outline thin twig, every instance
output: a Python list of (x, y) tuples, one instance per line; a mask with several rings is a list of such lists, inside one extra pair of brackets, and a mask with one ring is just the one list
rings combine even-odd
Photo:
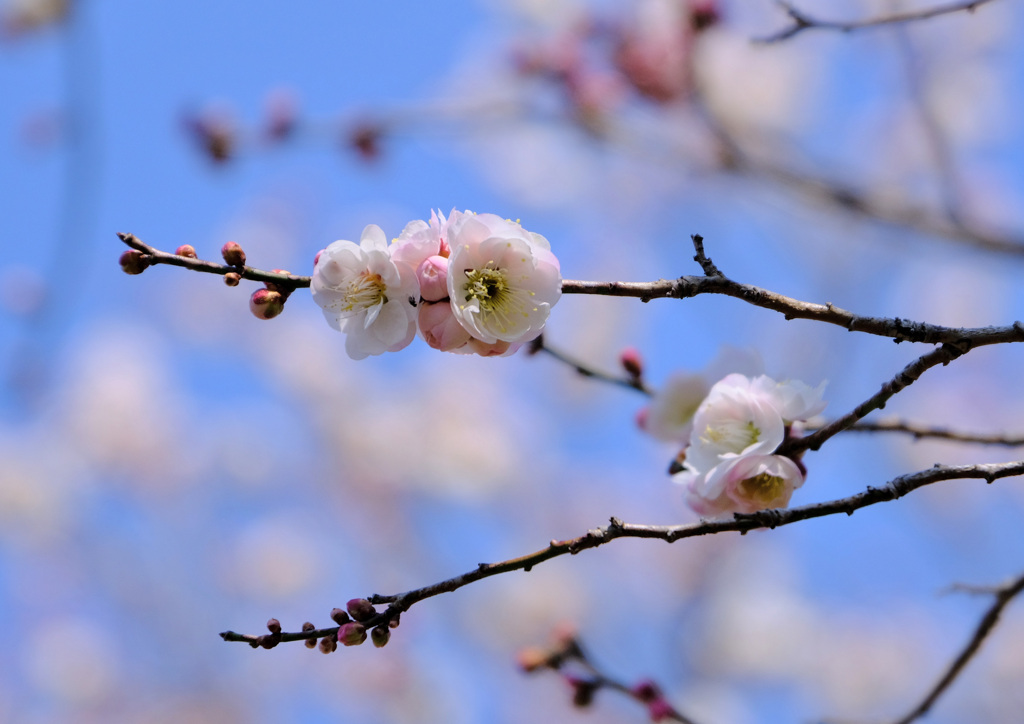
[(894, 724), (909, 724), (928, 713), (937, 700), (953, 682), (978, 651), (997, 623), (1003, 609), (1019, 594), (1024, 590), (1024, 574), (994, 590), (995, 600), (980, 621), (967, 645), (953, 661), (937, 683), (917, 706), (905, 716), (895, 721)]
[(130, 233), (117, 233), (118, 237), (128, 246), (145, 254), (150, 265), (168, 265), (181, 267), (195, 271), (220, 275), (237, 272), (241, 278), (262, 282), (269, 282), (292, 289), (310, 287), (310, 277), (269, 272), (247, 266), (242, 267), (234, 266), (166, 253), (146, 244)]
[(872, 432), (889, 432), (904, 433), (912, 436), (916, 439), (938, 439), (956, 442), (995, 445), (1011, 447), (1024, 446), (1024, 436), (990, 435), (962, 432), (939, 427), (926, 426), (899, 420), (889, 420), (874, 422), (858, 422), (845, 429), (849, 431)]
[(629, 388), (649, 396), (654, 393), (643, 383), (642, 379), (629, 376), (618, 376), (598, 369), (573, 357), (557, 348), (551, 346), (545, 337), (541, 334), (531, 345), (531, 352), (543, 352), (560, 362), (572, 368), (582, 376), (615, 385)]
[(951, 2), (923, 10), (902, 12), (884, 16), (856, 21), (831, 21), (814, 19), (788, 2), (777, 0), (777, 4), (785, 11), (792, 22), (789, 26), (769, 36), (754, 40), (763, 44), (777, 43), (790, 38), (805, 30), (816, 29), (849, 32), (863, 29), (924, 20), (947, 14), (964, 11), (973, 12), (976, 8), (991, 2), (991, 0), (971, 0), (967, 2)]
[[(694, 724), (693, 720), (683, 714), (668, 702), (658, 685), (649, 680), (642, 681), (632, 687), (603, 672), (587, 654), (578, 638), (573, 634), (560, 633), (556, 638), (555, 645), (547, 649), (529, 648), (520, 653), (520, 665), (528, 674), (547, 669), (561, 673), (573, 690), (573, 704), (578, 707), (586, 707), (590, 705), (596, 692), (602, 689), (610, 689), (626, 696), (645, 706), (652, 721), (674, 721), (680, 724)], [(581, 670), (584, 676), (577, 675), (576, 670)]]
[[(376, 605), (388, 604), (388, 608), (363, 624), (368, 629), (390, 621), (420, 601), (457, 590), (482, 579), (515, 571), (529, 572), (533, 567), (551, 559), (598, 547), (619, 538), (642, 538), (663, 540), (670, 543), (683, 539), (732, 531), (744, 534), (750, 530), (779, 527), (805, 520), (843, 513), (849, 515), (864, 507), (897, 499), (921, 487), (941, 481), (972, 478), (983, 479), (990, 483), (999, 478), (1024, 475), (1024, 461), (1006, 463), (959, 466), (935, 466), (928, 469), (894, 478), (880, 488), (869, 487), (863, 492), (841, 499), (794, 508), (765, 510), (749, 514), (735, 513), (732, 519), (700, 522), (682, 525), (650, 525), (625, 523), (612, 517), (608, 526), (592, 529), (578, 537), (566, 540), (552, 540), (548, 546), (530, 554), (496, 563), (482, 563), (472, 570), (450, 579), (399, 594), (370, 596), (367, 600)], [(294, 641), (329, 636), (339, 629), (331, 628), (282, 634), (280, 641)], [(226, 641), (243, 642), (256, 646), (258, 636), (227, 631), (219, 635)]]
[(826, 440), (848, 428), (874, 410), (884, 408), (886, 402), (899, 392), (915, 382), (927, 370), (938, 365), (945, 365), (966, 353), (970, 349), (970, 345), (959, 345), (945, 344), (915, 360), (884, 384), (878, 392), (857, 406), (850, 412), (822, 427), (806, 437), (790, 439), (779, 447), (779, 454), (792, 454), (804, 450), (818, 450)]

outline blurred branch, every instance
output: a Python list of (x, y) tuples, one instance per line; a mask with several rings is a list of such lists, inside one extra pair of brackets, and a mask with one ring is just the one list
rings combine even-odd
[(1020, 577), (992, 590), (995, 600), (980, 621), (967, 645), (953, 661), (938, 682), (915, 708), (905, 716), (895, 721), (894, 724), (909, 724), (927, 714), (936, 701), (954, 681), (978, 651), (997, 623), (1003, 609), (1018, 595), (1024, 590), (1024, 574)]
[(790, 25), (774, 34), (763, 38), (755, 39), (755, 42), (766, 44), (780, 42), (790, 38), (805, 30), (816, 29), (850, 32), (862, 29), (924, 20), (946, 14), (964, 11), (972, 12), (977, 8), (993, 0), (972, 0), (968, 2), (953, 2), (935, 6), (929, 9), (903, 12), (857, 21), (831, 21), (814, 19), (785, 0), (777, 0), (777, 4), (784, 10), (791, 20)]
[(888, 420), (876, 422), (858, 422), (845, 429), (849, 431), (874, 432), (896, 432), (908, 434), (917, 439), (931, 438), (957, 442), (1007, 446), (1009, 447), (1024, 446), (1024, 436), (988, 435), (960, 432), (939, 427), (926, 426), (898, 420)]
[[(476, 568), (453, 578), (400, 594), (371, 596), (366, 600), (375, 605), (388, 605), (387, 609), (361, 622), (367, 629), (388, 624), (420, 601), (457, 590), (477, 581), (515, 571), (529, 572), (534, 566), (564, 555), (575, 555), (587, 549), (595, 548), (620, 538), (642, 538), (662, 540), (670, 543), (683, 539), (732, 531), (744, 534), (750, 530), (779, 527), (805, 520), (839, 514), (852, 515), (855, 511), (868, 506), (897, 499), (921, 487), (945, 480), (976, 478), (990, 483), (999, 478), (1024, 475), (1024, 461), (964, 466), (935, 466), (929, 469), (893, 478), (881, 488), (869, 487), (863, 492), (841, 499), (789, 509), (771, 509), (749, 514), (735, 513), (732, 519), (708, 521), (681, 525), (649, 525), (624, 523), (613, 516), (608, 526), (592, 529), (578, 537), (565, 540), (553, 540), (544, 548), (526, 555), (496, 563), (480, 563)], [(280, 634), (280, 641), (308, 640), (337, 634), (338, 627)], [(261, 636), (228, 631), (220, 634), (225, 641), (248, 643), (255, 647), (260, 645)]]
[(545, 669), (561, 672), (565, 681), (573, 689), (573, 704), (581, 708), (589, 706), (596, 692), (602, 689), (609, 689), (629, 697), (645, 706), (652, 721), (674, 721), (683, 724), (694, 724), (692, 720), (675, 709), (665, 698), (659, 686), (650, 680), (642, 681), (631, 687), (604, 673), (585, 652), (578, 638), (572, 633), (561, 633), (556, 638), (555, 646), (546, 649), (530, 648), (520, 652), (519, 663), (525, 672), (532, 673)]
[(550, 345), (542, 334), (529, 344), (529, 350), (531, 354), (543, 352), (560, 362), (572, 368), (580, 375), (600, 381), (636, 390), (649, 396), (654, 392), (648, 388), (640, 377), (630, 375), (618, 376), (595, 368)]

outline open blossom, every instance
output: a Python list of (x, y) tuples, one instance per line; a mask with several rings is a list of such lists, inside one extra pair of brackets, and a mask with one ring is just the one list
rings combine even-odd
[(773, 454), (786, 437), (788, 426), (821, 412), (825, 406), (822, 396), (824, 383), (813, 389), (799, 381), (778, 382), (764, 375), (753, 378), (731, 373), (714, 385), (696, 412), (682, 470), (674, 476), (675, 481), (686, 487), (686, 500), (695, 511), (706, 517), (719, 517), (734, 512), (749, 512), (788, 505), (793, 490), (803, 484), (805, 474), (793, 459)]
[(722, 517), (734, 512), (749, 513), (771, 508), (781, 508), (787, 506), (794, 490), (804, 483), (804, 474), (790, 458), (776, 455), (748, 455), (735, 458), (704, 473), (690, 476), (686, 480), (686, 501), (694, 511), (704, 517), (713, 518)]
[(359, 244), (345, 240), (335, 241), (318, 255), (311, 282), (314, 301), (322, 308), (326, 319), (333, 327), (346, 334), (346, 351), (353, 360), (400, 350), (409, 344), (415, 335), (419, 289), (414, 270), (408, 264), (394, 260), (388, 250), (386, 238), (380, 227), (371, 224), (365, 228)]
[(452, 214), (447, 227), (447, 241), (451, 249), (447, 279), (448, 292), (454, 316), (479, 344), (491, 349), (497, 343), (518, 343), (532, 340), (540, 334), (552, 307), (561, 296), (561, 280), (559, 264), (544, 236), (525, 231), (519, 224), (491, 214), (466, 214)]

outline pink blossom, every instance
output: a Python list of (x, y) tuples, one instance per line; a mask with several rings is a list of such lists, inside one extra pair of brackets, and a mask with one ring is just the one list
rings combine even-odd
[(561, 279), (558, 259), (551, 253), (549, 244), (543, 236), (525, 230), (518, 224), (493, 214), (452, 214), (448, 227), (448, 242), (451, 248), (448, 273), (448, 292), (456, 318), (475, 338), (486, 345), (502, 342), (515, 343), (532, 340), (540, 334), (552, 307), (561, 296)]

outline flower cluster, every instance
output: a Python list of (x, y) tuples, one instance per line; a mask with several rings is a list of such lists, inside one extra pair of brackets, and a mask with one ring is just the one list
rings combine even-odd
[(389, 246), (380, 227), (367, 226), (358, 245), (350, 241), (336, 241), (318, 254), (311, 284), (314, 299), (331, 325), (346, 334), (346, 352), (355, 359), (402, 349), (412, 341), (417, 329), (429, 346), (440, 350), (486, 356), (509, 355), (541, 333), (551, 308), (561, 296), (560, 266), (546, 239), (496, 215), (453, 211), (448, 217), (434, 212), (429, 221), (413, 220)]
[(825, 382), (814, 389), (799, 381), (778, 382), (764, 375), (753, 377), (733, 373), (714, 384), (699, 406), (680, 409), (676, 424), (688, 433), (687, 445), (682, 454), (682, 470), (674, 475), (674, 480), (685, 486), (687, 503), (701, 516), (709, 518), (723, 517), (735, 512), (750, 513), (763, 509), (786, 507), (794, 490), (803, 484), (806, 472), (799, 461), (774, 453), (787, 437), (793, 435), (794, 423), (805, 421), (823, 410), (826, 404), (822, 399)]

